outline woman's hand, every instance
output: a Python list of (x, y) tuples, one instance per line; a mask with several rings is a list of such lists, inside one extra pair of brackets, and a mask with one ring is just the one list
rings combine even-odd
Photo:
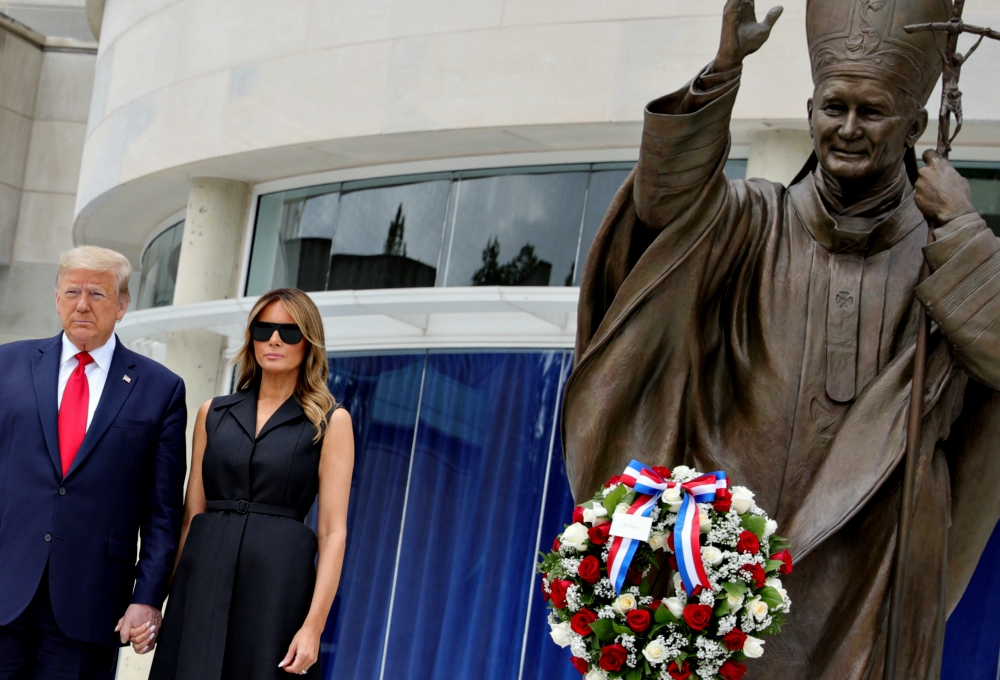
[(128, 642), (130, 642), (137, 654), (144, 654), (152, 650), (155, 645), (155, 641), (157, 630), (157, 626), (151, 622), (147, 622), (137, 627), (131, 627)]
[(741, 66), (745, 57), (757, 51), (767, 40), (773, 27), (783, 10), (781, 6), (774, 7), (767, 14), (762, 22), (756, 22), (755, 4), (753, 0), (727, 0), (723, 13), (723, 24), (719, 50), (712, 67), (714, 72), (719, 73), (731, 70)]
[(307, 627), (303, 627), (295, 635), (284, 659), (280, 662), (278, 667), (288, 673), (301, 675), (306, 673), (311, 666), (319, 659), (320, 640), (322, 631), (317, 631)]

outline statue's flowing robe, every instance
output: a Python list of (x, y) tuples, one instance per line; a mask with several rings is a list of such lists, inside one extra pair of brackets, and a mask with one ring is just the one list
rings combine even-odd
[[(784, 582), (794, 603), (785, 631), (767, 641), (763, 658), (751, 662), (748, 678), (856, 680), (882, 678), (890, 583), (898, 522), (917, 307), (914, 290), (935, 321), (930, 343), (913, 545), (906, 559), (904, 630), (900, 680), (937, 677), (941, 659), (935, 654), (946, 617), (961, 596), (1000, 514), (1000, 291), (1000, 245), (978, 214), (964, 216), (935, 230), (936, 242), (926, 247), (928, 228), (908, 182), (892, 212), (875, 219), (830, 217), (811, 174), (789, 188), (765, 180), (730, 181), (723, 172), (729, 146), (729, 124), (740, 75), (703, 75), (683, 89), (648, 105), (638, 166), (615, 197), (587, 258), (581, 290), (576, 366), (565, 393), (563, 431), (567, 468), (575, 498), (583, 501), (634, 458), (650, 465), (688, 465), (704, 471), (725, 470), (734, 483), (747, 486), (791, 542), (797, 565)], [(919, 282), (925, 250), (933, 274)]]

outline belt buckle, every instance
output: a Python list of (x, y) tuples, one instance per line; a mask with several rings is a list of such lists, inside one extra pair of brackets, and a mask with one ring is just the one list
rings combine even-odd
[(236, 512), (240, 514), (247, 514), (249, 511), (249, 502), (245, 500), (238, 501)]

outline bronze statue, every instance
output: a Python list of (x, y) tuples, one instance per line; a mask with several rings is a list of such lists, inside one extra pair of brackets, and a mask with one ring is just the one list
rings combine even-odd
[[(724, 469), (736, 483), (746, 484), (792, 542), (798, 564), (785, 583), (795, 602), (788, 626), (750, 670), (759, 678), (854, 680), (882, 678), (891, 586), (902, 595), (896, 680), (937, 678), (945, 616), (958, 602), (1000, 514), (1000, 245), (972, 206), (968, 184), (941, 156), (929, 151), (918, 176), (913, 147), (927, 125), (926, 101), (942, 69), (933, 33), (905, 33), (905, 25), (948, 21), (952, 4), (946, 0), (809, 0), (807, 27), (815, 90), (807, 108), (816, 152), (790, 188), (762, 180), (730, 181), (722, 172), (729, 148), (729, 124), (744, 58), (761, 47), (782, 10), (775, 8), (758, 24), (753, 0), (727, 0), (718, 55), (687, 87), (648, 104), (638, 166), (616, 195), (587, 257), (581, 291), (576, 367), (565, 394), (564, 435), (567, 468), (576, 498), (585, 498), (633, 457), (652, 465)], [(898, 529), (908, 404), (920, 304), (935, 323), (928, 345), (919, 464), (915, 477), (912, 531), (899, 581), (890, 583)], [(925, 260), (932, 273), (920, 281)], [(936, 242), (927, 242), (930, 221)]]

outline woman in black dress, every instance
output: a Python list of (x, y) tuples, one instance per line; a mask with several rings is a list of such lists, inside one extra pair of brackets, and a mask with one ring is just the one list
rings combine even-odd
[[(158, 641), (150, 680), (259, 680), (286, 677), (286, 673), (320, 678), (320, 639), (340, 578), (346, 542), (346, 521), (354, 452), (351, 418), (336, 405), (326, 386), (328, 368), (321, 317), (313, 302), (299, 289), (279, 289), (263, 295), (250, 313), (245, 344), (237, 356), (237, 393), (207, 401), (198, 412), (193, 443), (192, 462), (181, 541), (162, 634), (147, 625), (132, 631), (131, 639), (137, 650), (147, 651)], [(302, 522), (318, 493), (318, 533), (314, 533)]]

